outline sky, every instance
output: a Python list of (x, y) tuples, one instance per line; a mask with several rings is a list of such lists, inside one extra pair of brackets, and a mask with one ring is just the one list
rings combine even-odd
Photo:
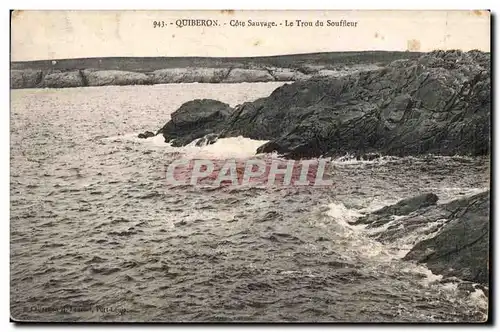
[[(121, 56), (126, 57), (159, 56), (203, 56), (226, 57), (255, 56), (336, 51), (390, 50), (395, 51), (430, 51), (436, 49), (453, 49), (490, 51), (490, 13), (486, 11), (229, 11), (13, 11), (11, 19), (11, 61), (19, 61), (72, 58)], [(218, 20), (218, 27), (189, 26), (177, 27), (176, 22), (187, 19)], [(248, 26), (248, 20), (255, 22), (276, 22), (277, 26), (272, 28)], [(350, 26), (327, 26), (327, 20), (351, 22)], [(296, 20), (312, 22), (313, 27), (297, 27)], [(236, 22), (244, 22), (246, 26), (230, 26)], [(154, 27), (154, 21), (158, 23), (164, 27)], [(323, 26), (316, 26), (317, 21), (323, 22)], [(295, 26), (288, 26), (291, 21)]]

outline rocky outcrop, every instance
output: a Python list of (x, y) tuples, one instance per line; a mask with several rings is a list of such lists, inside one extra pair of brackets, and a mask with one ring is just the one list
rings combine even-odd
[(29, 88), (34, 88), (38, 86), (42, 80), (43, 74), (41, 70), (11, 70), (10, 85), (12, 89)]
[(157, 134), (162, 133), (166, 142), (170, 142), (174, 146), (182, 146), (187, 144), (196, 139), (204, 137), (205, 135), (219, 132), (232, 111), (232, 108), (227, 104), (215, 100), (207, 99), (197, 99), (184, 104), (176, 111), (171, 116), (171, 120), (160, 129)]
[(285, 85), (275, 90), (270, 96), (237, 106), (225, 123), (219, 123), (220, 137), (240, 136), (269, 141), (258, 149), (258, 153), (277, 152), (287, 158), (298, 159), (322, 156), (340, 157), (347, 154), (358, 155), (382, 154), (399, 156), (433, 154), (444, 155), (483, 155), (489, 153), (490, 139), (491, 90), (490, 73), (490, 55), (479, 51), (464, 52), (458, 51), (436, 51), (425, 55), (416, 60), (397, 60), (384, 69), (368, 71), (337, 78), (316, 78)]
[(85, 86), (85, 82), (80, 71), (69, 71), (65, 72), (53, 72), (46, 74), (43, 78), (41, 82), (40, 87), (47, 88), (61, 88), (80, 87)]
[(151, 79), (146, 75), (142, 73), (137, 73), (133, 72), (110, 70), (102, 71), (98, 71), (85, 70), (83, 73), (86, 79), (88, 86), (126, 85), (140, 85), (151, 84)]
[(465, 280), (488, 284), (489, 250), (490, 192), (486, 191), (479, 194), (442, 204), (436, 204), (438, 197), (434, 194), (424, 194), (409, 198), (371, 213), (358, 219), (354, 224), (365, 224), (367, 229), (370, 229), (369, 236), (389, 246), (410, 245), (411, 250), (404, 256), (403, 260), (409, 260), (426, 265), (433, 273), (443, 275), (443, 277), (455, 277)]
[[(429, 154), (452, 155), (456, 154), (479, 155), (488, 153), (490, 138), (490, 78), (489, 55), (477, 52), (434, 52), (416, 61), (398, 61), (383, 69), (334, 79), (322, 79), (296, 83), (276, 91), (268, 99), (244, 106), (240, 117), (235, 117), (227, 132), (231, 135), (244, 134), (262, 139), (271, 139), (269, 143), (260, 148), (258, 152), (269, 152), (276, 151), (290, 158), (304, 158), (323, 155), (336, 156), (352, 153), (380, 152), (386, 154), (399, 156)], [(284, 126), (273, 129), (277, 118), (286, 119)]]
[[(489, 255), (490, 195), (489, 191), (468, 198), (454, 201), (439, 208), (440, 212), (447, 221), (436, 236), (417, 243), (404, 259), (416, 261), (425, 264), (434, 273), (449, 277), (453, 276), (461, 279), (479, 282), (484, 284), (488, 283)], [(423, 218), (431, 216), (436, 211), (428, 211), (422, 215)]]

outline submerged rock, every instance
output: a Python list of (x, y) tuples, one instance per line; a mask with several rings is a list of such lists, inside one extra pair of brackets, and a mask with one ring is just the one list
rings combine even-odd
[(433, 273), (442, 275), (446, 277), (457, 277), (462, 279), (488, 284), (489, 258), (490, 191), (486, 191), (468, 198), (453, 201), (440, 207), (441, 213), (446, 211), (445, 216), (448, 221), (434, 237), (417, 243), (403, 259), (412, 260), (425, 264)]
[(166, 142), (170, 142), (174, 146), (183, 146), (191, 142), (208, 134), (217, 133), (221, 130), (233, 109), (227, 104), (211, 99), (198, 99), (184, 103), (177, 111), (171, 114), (171, 120), (162, 127), (158, 132), (163, 134)]

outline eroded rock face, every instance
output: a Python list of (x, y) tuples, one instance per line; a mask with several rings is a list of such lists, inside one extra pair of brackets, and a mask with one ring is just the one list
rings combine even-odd
[(195, 82), (202, 83), (220, 83), (228, 74), (230, 69), (226, 68), (168, 68), (155, 71), (151, 74), (151, 79), (154, 84), (179, 83), (191, 83)]
[(320, 78), (297, 82), (280, 87), (268, 97), (244, 104), (233, 113), (223, 131), (223, 136), (242, 136), (271, 141), (258, 149), (259, 153), (276, 151), (286, 157), (296, 159), (322, 156), (341, 156), (348, 153), (355, 154), (380, 153), (399, 156), (428, 154), (453, 155), (481, 155), (489, 153), (490, 137), (490, 89), (490, 55), (483, 52), (437, 51), (426, 54), (417, 60), (398, 60), (383, 69), (359, 73), (338, 78)]
[(229, 105), (216, 100), (206, 99), (197, 99), (183, 104), (180, 108), (171, 115), (171, 120), (160, 129), (158, 133), (162, 133), (166, 142), (170, 142), (174, 146), (183, 146), (191, 142), (196, 139), (203, 137), (208, 134), (218, 133), (233, 110)]
[(119, 85), (138, 85), (151, 84), (151, 80), (146, 74), (133, 72), (122, 71), (112, 70), (98, 71), (85, 70), (83, 73), (87, 82), (86, 82), (88, 86), (96, 86)]
[[(446, 277), (454, 276), (462, 279), (488, 284), (489, 258), (490, 191), (488, 191), (468, 198), (457, 200), (440, 207), (441, 212), (448, 211), (445, 216), (448, 221), (435, 237), (417, 243), (404, 259), (411, 260), (426, 264), (428, 268), (436, 274), (440, 274)], [(431, 216), (431, 212), (426, 212), (427, 216)]]
[(34, 88), (38, 86), (42, 80), (43, 74), (41, 70), (11, 70), (10, 85), (11, 89), (28, 88)]

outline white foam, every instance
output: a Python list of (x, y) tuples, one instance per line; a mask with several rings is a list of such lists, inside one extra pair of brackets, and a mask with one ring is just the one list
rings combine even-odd
[(164, 138), (163, 135), (159, 134), (161, 135), (156, 135), (156, 136), (145, 139), (145, 141), (146, 143), (154, 146), (163, 147), (170, 147), (170, 144), (166, 143)]
[(327, 213), (325, 214), (331, 217), (338, 222), (349, 228), (354, 226), (349, 224), (355, 221), (359, 217), (363, 216), (363, 214), (354, 209), (350, 209), (345, 206), (342, 202), (329, 203)]
[(238, 137), (224, 138), (219, 139), (213, 144), (200, 147), (195, 146), (195, 141), (183, 148), (183, 152), (187, 158), (200, 158), (223, 159), (229, 159), (234, 158), (239, 159), (250, 158), (256, 155), (257, 148), (266, 143), (268, 141), (262, 140), (255, 140), (239, 136)]
[[(439, 230), (446, 220), (442, 219), (428, 223), (417, 229), (413, 230), (389, 243), (385, 244), (372, 238), (372, 235), (384, 232), (389, 227), (400, 223), (399, 227), (405, 227), (399, 221), (407, 216), (392, 216), (392, 220), (379, 227), (366, 229), (367, 225), (362, 224), (356, 225), (350, 224), (359, 218), (374, 210), (374, 206), (355, 209), (346, 207), (343, 202), (334, 202), (327, 205), (325, 215), (333, 219), (334, 223), (328, 226), (330, 231), (341, 233), (343, 237), (350, 238), (351, 246), (360, 247), (355, 250), (361, 255), (367, 257), (376, 258), (380, 261), (390, 261), (394, 259), (398, 260), (404, 257), (414, 246), (417, 242), (434, 236)], [(426, 274), (431, 272), (426, 270)]]
[(351, 225), (350, 223), (363, 215), (359, 210), (348, 208), (341, 202), (336, 202), (328, 204), (325, 215), (331, 218), (333, 224), (324, 225), (329, 232), (334, 232), (337, 239), (335, 240), (337, 245), (345, 246), (345, 251), (346, 259), (361, 258), (368, 259), (374, 262), (390, 262), (392, 259), (385, 246), (380, 242), (368, 237), (364, 231), (365, 225)]
[(482, 290), (480, 289), (475, 289), (475, 291), (470, 293), (469, 297), (470, 303), (482, 311), (486, 311), (488, 307), (488, 300), (486, 296)]
[(361, 164), (359, 165), (370, 164), (385, 164), (385, 163), (397, 160), (402, 158), (391, 156), (384, 156), (380, 155), (379, 157), (374, 158), (370, 160), (359, 159), (355, 156), (354, 155), (346, 154), (347, 155), (331, 160), (332, 164), (337, 165), (356, 165)]
[[(389, 227), (397, 225), (398, 221), (407, 216), (400, 216), (392, 215), (391, 218), (393, 218), (389, 221), (377, 227), (372, 228), (364, 230), (369, 234), (376, 234), (381, 233), (387, 231)], [(404, 225), (399, 225), (402, 226)]]
[(445, 290), (452, 293), (456, 293), (458, 290), (458, 282), (448, 282), (443, 284), (442, 284), (441, 288), (444, 290)]
[(177, 152), (185, 158), (228, 159), (234, 158), (239, 159), (251, 158), (256, 155), (257, 148), (269, 141), (263, 140), (255, 140), (241, 136), (235, 137), (218, 139), (214, 144), (197, 147), (196, 140), (183, 147), (174, 147), (169, 143), (165, 143), (163, 135), (157, 135), (153, 137), (142, 139), (138, 138), (138, 133), (129, 133), (127, 134), (105, 138), (105, 140), (116, 141), (127, 141), (141, 143), (152, 148), (161, 148), (168, 152)]
[(444, 276), (436, 274), (435, 274), (430, 270), (428, 268), (418, 264), (417, 269), (424, 273), (425, 274), (425, 278), (421, 280), (421, 284), (425, 286), (429, 286), (431, 284), (436, 283), (442, 280)]
[[(439, 219), (433, 222), (429, 222), (417, 228), (407, 232), (401, 232), (404, 234), (402, 236), (396, 239), (390, 244), (387, 245), (391, 250), (393, 254), (397, 257), (402, 258), (419, 242), (429, 239), (437, 235), (448, 220), (446, 219)], [(389, 223), (387, 223), (387, 228), (389, 224), (393, 225), (397, 223), (406, 216), (399, 216)], [(405, 227), (404, 223), (399, 223), (399, 227), (403, 229)], [(384, 231), (379, 228), (376, 232)]]

